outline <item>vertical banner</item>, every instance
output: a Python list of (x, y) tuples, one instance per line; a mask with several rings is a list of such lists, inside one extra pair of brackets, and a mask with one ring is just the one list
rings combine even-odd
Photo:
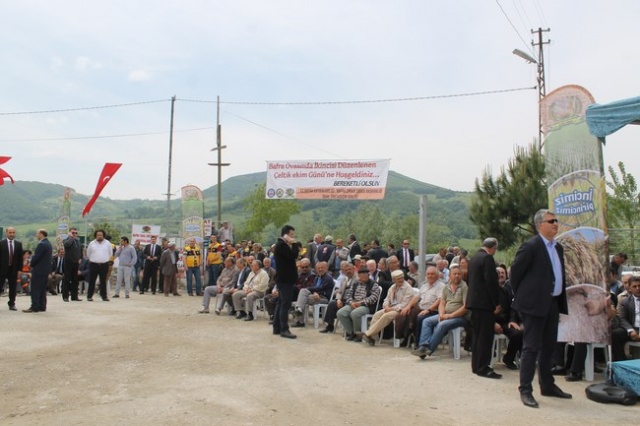
[(181, 188), (182, 210), (183, 225), (181, 231), (181, 236), (184, 240), (190, 237), (195, 237), (198, 244), (202, 244), (204, 233), (204, 221), (203, 217), (204, 207), (203, 195), (201, 190), (197, 186), (189, 185)]
[(70, 225), (71, 193), (71, 189), (65, 186), (63, 197), (60, 214), (57, 222), (56, 233), (56, 248), (62, 247), (62, 243), (65, 238), (66, 240), (71, 224)]
[(606, 195), (601, 142), (589, 132), (585, 117), (587, 106), (594, 103), (594, 99), (586, 89), (575, 85), (568, 85), (555, 90), (546, 96), (540, 103), (544, 134), (544, 150), (550, 210), (554, 211), (559, 221), (559, 230), (556, 238), (564, 249), (569, 315), (561, 315), (558, 336), (559, 341), (606, 343), (610, 341), (609, 319), (607, 315), (608, 293), (606, 289), (607, 259)]

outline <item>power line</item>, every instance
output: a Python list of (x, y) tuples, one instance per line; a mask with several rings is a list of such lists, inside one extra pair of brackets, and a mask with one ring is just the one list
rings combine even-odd
[(506, 13), (499, 1), (500, 0), (496, 0), (496, 2), (505, 17), (517, 35), (523, 43), (523, 44), (532, 55), (533, 56), (535, 55), (533, 51), (518, 31), (513, 23), (509, 17)]
[(0, 116), (19, 115), (43, 114), (50, 113), (71, 112), (75, 111), (113, 108), (126, 107), (147, 104), (166, 102), (170, 101), (170, 99), (164, 99), (160, 100), (156, 100), (148, 101), (136, 102), (121, 104), (117, 104), (98, 106), (85, 107), (69, 108), (65, 109), (43, 110), (31, 111), (9, 112), (0, 112)]
[[(145, 136), (165, 134), (170, 133), (167, 131), (163, 131), (159, 132), (136, 133), (128, 134), (120, 134), (112, 135), (92, 136), (69, 137), (61, 138), (42, 138), (20, 139), (0, 139), (0, 142), (28, 142), (51, 141), (64, 141), (75, 140), (98, 139), (120, 138)], [(198, 128), (178, 130), (174, 130), (174, 133), (183, 132), (188, 132), (206, 130), (212, 130), (216, 127), (201, 127), (203, 128)]]
[[(493, 94), (504, 93), (535, 89), (535, 87), (523, 87), (521, 88), (503, 89), (490, 91), (472, 92), (456, 94), (425, 96), (401, 98), (394, 98), (367, 100), (328, 101), (285, 102), (268, 102), (234, 101), (220, 101), (221, 104), (238, 105), (327, 105), (350, 104), (380, 103), (416, 101), (449, 98), (478, 96)], [(184, 102), (205, 103), (217, 103), (217, 100), (189, 99), (177, 99)]]
[(543, 12), (542, 7), (539, 2), (539, 0), (534, 0), (534, 5), (540, 19), (544, 26), (548, 26), (546, 22), (546, 18)]
[[(222, 104), (241, 105), (327, 105), (350, 104), (380, 103), (395, 102), (402, 102), (426, 100), (486, 95), (536, 89), (533, 87), (522, 87), (524, 88), (503, 89), (499, 90), (440, 95), (413, 97), (364, 100), (330, 101), (287, 102), (271, 102), (249, 101), (221, 101)], [(156, 100), (107, 105), (58, 109), (28, 111), (6, 112), (0, 112), (0, 116), (28, 115), (79, 111), (125, 107), (165, 102), (169, 102), (172, 99)], [(215, 103), (218, 101), (212, 100), (190, 99), (176, 99), (180, 101), (195, 103)]]

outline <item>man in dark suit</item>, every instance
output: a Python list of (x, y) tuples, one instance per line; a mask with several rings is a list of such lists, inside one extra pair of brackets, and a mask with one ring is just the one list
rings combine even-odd
[(151, 236), (151, 244), (146, 245), (143, 251), (143, 255), (145, 260), (143, 275), (143, 280), (140, 294), (144, 294), (144, 292), (149, 290), (149, 280), (151, 280), (151, 288), (152, 294), (156, 294), (157, 278), (158, 280), (157, 273), (158, 270), (160, 257), (162, 253), (161, 246), (157, 242), (157, 236)]
[(409, 240), (405, 239), (402, 243), (402, 246), (395, 254), (398, 259), (400, 263), (400, 267), (406, 272), (407, 272), (409, 268), (409, 264), (412, 262), (415, 257), (413, 249), (409, 248), (410, 245)]
[(8, 227), (6, 231), (6, 238), (0, 241), (0, 289), (4, 288), (5, 279), (8, 281), (9, 293), (9, 298), (8, 305), (10, 310), (17, 310), (15, 306), (16, 295), (17, 277), (18, 271), (22, 270), (23, 264), (23, 250), (21, 241), (14, 240), (16, 232), (14, 227)]
[(64, 301), (68, 303), (70, 294), (72, 301), (81, 301), (78, 296), (78, 290), (79, 282), (78, 278), (79, 274), (79, 268), (83, 258), (82, 253), (82, 247), (80, 242), (77, 237), (78, 232), (76, 227), (71, 227), (68, 236), (63, 242), (64, 250), (64, 275), (62, 289), (62, 296)]
[(295, 239), (294, 228), (289, 225), (284, 225), (281, 230), (281, 234), (276, 243), (274, 251), (274, 255), (276, 266), (276, 273), (275, 280), (279, 295), (274, 314), (273, 333), (285, 338), (296, 338), (296, 336), (290, 332), (288, 322), (288, 317), (293, 295), (293, 288), (298, 276), (296, 261), (299, 251), (300, 246)]
[(48, 232), (44, 229), (38, 229), (36, 236), (39, 242), (31, 259), (31, 307), (22, 311), (26, 313), (46, 312), (47, 300), (46, 292), (48, 276), (50, 272), (52, 259), (52, 246), (47, 238)]
[(473, 332), (472, 347), (472, 372), (481, 377), (497, 379), (503, 377), (490, 367), (492, 355), (495, 319), (494, 312), (499, 305), (499, 281), (493, 256), (497, 250), (498, 242), (496, 238), (486, 238), (483, 242), (481, 249), (471, 258), (468, 268), (468, 295), (466, 301), (466, 307), (472, 311), (472, 328)]
[(372, 249), (367, 252), (367, 256), (371, 259), (375, 260), (377, 265), (381, 258), (388, 258), (389, 256), (387, 252), (381, 248), (380, 243), (378, 239), (373, 239), (371, 243)]
[(18, 272), (22, 270), (22, 258), (23, 254), (21, 242), (16, 240), (16, 229), (12, 227), (7, 227), (7, 236), (4, 240), (0, 241), (0, 289), (4, 289), (4, 282), (7, 281), (9, 286), (9, 300), (8, 304), (10, 310), (16, 311), (16, 288), (18, 280)]
[(624, 351), (624, 346), (627, 341), (640, 342), (640, 320), (637, 320), (637, 314), (640, 308), (640, 277), (636, 276), (630, 276), (628, 283), (628, 289), (629, 295), (620, 302), (617, 308), (620, 326), (612, 330), (612, 353), (613, 361), (627, 360)]
[(349, 255), (353, 261), (356, 255), (362, 255), (363, 253), (361, 248), (358, 242), (357, 243), (356, 235), (354, 234), (350, 234), (348, 238), (349, 242), (348, 246), (349, 250)]
[(542, 395), (561, 398), (571, 398), (570, 394), (564, 392), (556, 385), (551, 371), (553, 351), (557, 340), (559, 313), (567, 314), (566, 282), (564, 266), (563, 249), (554, 239), (558, 231), (558, 221), (554, 213), (543, 208), (535, 214), (534, 219), (538, 234), (521, 245), (517, 252), (511, 268), (511, 283), (515, 296), (514, 307), (521, 315), (524, 328), (521, 361), (519, 390), (523, 404), (530, 407), (539, 407), (532, 394), (532, 383), (537, 361), (539, 372), (539, 382)]

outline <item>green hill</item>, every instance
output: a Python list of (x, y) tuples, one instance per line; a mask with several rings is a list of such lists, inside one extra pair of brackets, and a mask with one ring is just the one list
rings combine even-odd
[[(315, 232), (345, 233), (358, 231), (367, 240), (370, 236), (384, 239), (385, 235), (396, 243), (393, 230), (376, 228), (398, 227), (395, 233), (408, 232), (417, 226), (418, 202), (420, 194), (428, 197), (428, 224), (431, 228), (431, 236), (438, 235), (438, 243), (450, 242), (455, 243), (463, 239), (477, 239), (477, 230), (470, 221), (468, 208), (472, 194), (454, 191), (419, 181), (390, 170), (385, 199), (373, 201), (339, 201), (311, 200), (299, 201), (301, 213), (291, 218), (291, 223), (301, 231), (300, 238), (307, 238)], [(53, 230), (60, 210), (64, 186), (39, 182), (18, 181), (15, 185), (6, 184), (0, 187), (0, 226), (16, 226), (25, 233), (43, 227)], [(163, 225), (164, 233), (169, 223), (169, 233), (178, 233), (181, 208), (179, 199), (171, 200), (171, 214), (167, 215), (166, 200), (117, 200), (101, 197), (93, 207), (90, 220), (97, 222), (106, 221), (124, 234), (129, 232), (131, 222)], [(232, 177), (222, 183), (222, 218), (234, 223), (237, 237), (252, 238), (242, 235), (242, 224), (247, 216), (243, 199), (266, 179), (266, 171)], [(81, 211), (90, 196), (72, 192), (71, 218), (72, 224), (84, 226)], [(204, 190), (205, 204), (205, 217), (217, 219), (217, 184)], [(268, 230), (263, 237), (269, 240), (274, 237), (275, 230)], [(374, 221), (364, 226), (365, 219)]]

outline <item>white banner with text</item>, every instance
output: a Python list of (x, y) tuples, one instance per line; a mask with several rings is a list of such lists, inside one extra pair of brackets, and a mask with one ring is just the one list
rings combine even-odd
[(341, 160), (271, 161), (267, 161), (267, 174), (266, 199), (282, 199), (371, 200), (384, 198), (390, 162), (389, 158), (382, 160)]

